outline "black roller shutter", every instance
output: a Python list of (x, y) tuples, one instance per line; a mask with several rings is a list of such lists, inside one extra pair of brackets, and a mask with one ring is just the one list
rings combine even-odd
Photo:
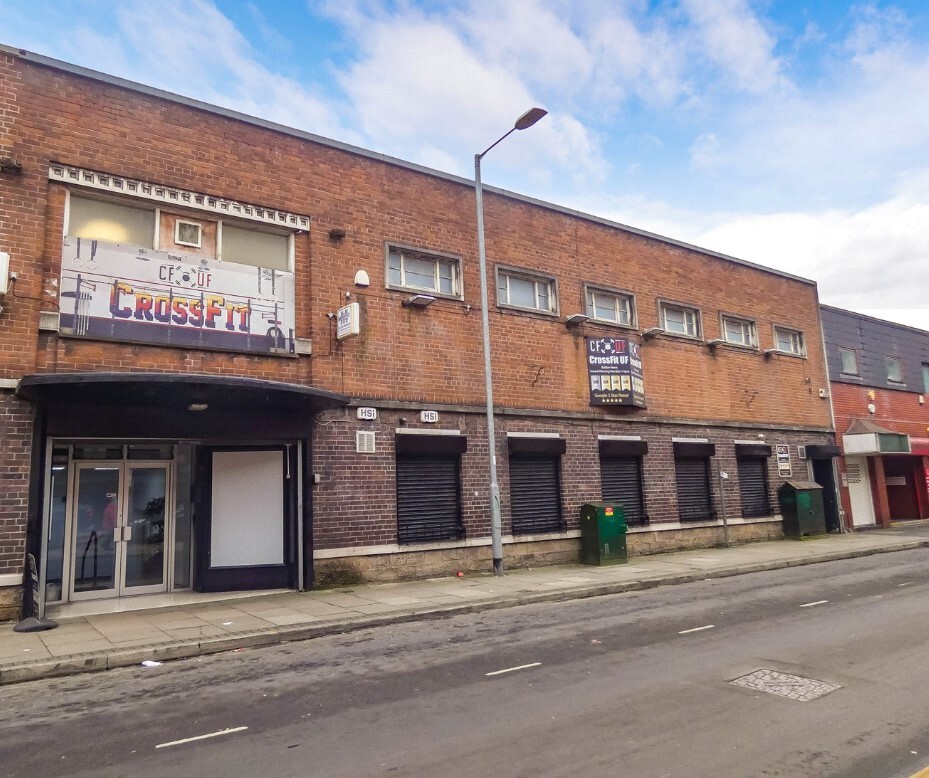
[(771, 514), (768, 493), (767, 466), (767, 460), (763, 458), (746, 458), (740, 457), (737, 461), (740, 489), (742, 513), (744, 518), (768, 516)]
[(602, 501), (622, 507), (627, 525), (639, 525), (646, 524), (642, 486), (642, 457), (622, 457), (620, 458), (600, 458)]
[(403, 544), (458, 539), (463, 536), (460, 501), (460, 456), (407, 456), (397, 456), (397, 503), (398, 543)]
[(509, 460), (510, 491), (512, 530), (513, 534), (533, 534), (563, 531), (560, 500), (559, 457), (511, 455)]
[(708, 520), (714, 518), (715, 514), (713, 510), (710, 489), (710, 460), (703, 458), (676, 458), (675, 462), (679, 517), (682, 522)]

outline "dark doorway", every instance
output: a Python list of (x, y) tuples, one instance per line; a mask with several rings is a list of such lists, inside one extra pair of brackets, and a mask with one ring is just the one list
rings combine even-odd
[(834, 473), (833, 462), (832, 458), (816, 458), (811, 460), (814, 481), (822, 487), (824, 509), (827, 532), (841, 532), (841, 528)]
[(917, 494), (917, 486), (922, 475), (920, 467), (921, 459), (907, 456), (884, 456), (883, 463), (886, 489), (891, 520), (907, 520), (920, 518), (920, 512)]

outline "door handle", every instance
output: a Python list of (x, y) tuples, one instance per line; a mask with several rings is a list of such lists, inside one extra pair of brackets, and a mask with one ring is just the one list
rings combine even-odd
[(131, 541), (132, 533), (132, 529), (131, 525), (127, 525), (122, 528), (122, 540), (127, 542)]

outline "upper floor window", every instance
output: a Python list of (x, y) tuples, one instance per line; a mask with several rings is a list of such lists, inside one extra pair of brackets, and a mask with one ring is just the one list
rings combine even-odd
[(922, 372), (923, 380), (924, 392), (929, 393), (929, 364), (925, 363), (922, 363)]
[(722, 327), (723, 339), (728, 343), (750, 347), (757, 347), (757, 342), (756, 327), (755, 322), (750, 320), (727, 315), (722, 315)]
[(634, 320), (634, 304), (632, 295), (626, 293), (595, 288), (586, 287), (586, 301), (587, 315), (594, 319), (631, 327)]
[(681, 335), (694, 338), (700, 337), (700, 313), (698, 309), (672, 303), (660, 302), (659, 307), (660, 318), (662, 328), (668, 333)]
[(887, 380), (896, 383), (902, 383), (903, 381), (902, 367), (900, 359), (896, 357), (890, 356), (885, 358), (885, 365)]
[(72, 237), (102, 240), (107, 242), (143, 248), (154, 248), (155, 234), (155, 210), (130, 206), (109, 201), (88, 198), (72, 195), (69, 199), (67, 234)]
[(775, 326), (774, 331), (775, 345), (778, 350), (785, 353), (801, 356), (805, 356), (805, 347), (803, 333), (800, 331), (788, 328)]
[(457, 297), (461, 297), (460, 264), (458, 258), (411, 249), (389, 246), (387, 253), (387, 282), (389, 287), (412, 289)]
[(498, 304), (550, 313), (557, 313), (557, 303), (556, 284), (554, 278), (516, 270), (497, 268)]
[(839, 347), (839, 353), (841, 364), (841, 373), (848, 375), (858, 375), (859, 371), (857, 359), (857, 352), (853, 349)]
[(71, 237), (99, 240), (131, 247), (182, 252), (202, 257), (286, 272), (291, 269), (291, 239), (289, 230), (270, 230), (195, 216), (183, 216), (155, 207), (138, 207), (109, 200), (92, 198), (70, 194), (66, 234)]

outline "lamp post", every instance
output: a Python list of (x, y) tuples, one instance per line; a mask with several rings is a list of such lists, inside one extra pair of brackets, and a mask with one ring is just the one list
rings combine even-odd
[(545, 109), (534, 107), (519, 117), (512, 128), (482, 152), (475, 155), (475, 183), (480, 279), (482, 339), (483, 346), (487, 428), (488, 434), (490, 477), (491, 524), (493, 566), (493, 575), (503, 575), (502, 530), (499, 487), (497, 477), (495, 434), (493, 401), (488, 299), (482, 189), (481, 176), (481, 159), (492, 149), (516, 130), (523, 130), (529, 128), (548, 113)]

